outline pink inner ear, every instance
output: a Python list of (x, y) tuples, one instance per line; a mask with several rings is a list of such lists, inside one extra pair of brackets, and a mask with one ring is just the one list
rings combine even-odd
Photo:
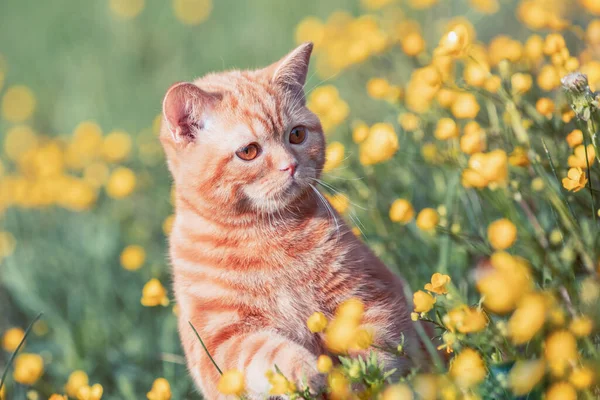
[(163, 102), (163, 112), (168, 123), (168, 127), (176, 141), (185, 140), (194, 140), (194, 134), (193, 127), (198, 127), (201, 123), (201, 112), (209, 104), (210, 95), (191, 83), (177, 83), (170, 87)]

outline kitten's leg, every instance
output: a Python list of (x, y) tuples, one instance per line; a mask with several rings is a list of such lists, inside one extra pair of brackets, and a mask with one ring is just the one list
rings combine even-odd
[[(271, 386), (265, 374), (269, 371), (273, 371), (276, 365), (284, 376), (300, 388), (307, 384), (311, 384), (311, 388), (315, 381), (320, 381), (316, 365), (317, 357), (306, 348), (294, 342), (275, 332), (267, 330), (263, 330), (252, 333), (233, 336), (219, 346), (213, 354), (216, 363), (222, 370), (237, 369), (244, 373), (248, 395), (253, 399), (266, 399)], [(220, 398), (216, 392), (216, 382), (212, 386), (215, 390), (214, 396), (208, 395), (208, 398)]]

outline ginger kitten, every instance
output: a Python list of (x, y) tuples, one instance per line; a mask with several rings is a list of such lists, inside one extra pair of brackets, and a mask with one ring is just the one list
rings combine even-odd
[(231, 71), (209, 74), (191, 83), (177, 83), (168, 90), (163, 103), (163, 120), (160, 137), (176, 187), (176, 216), (170, 238), (170, 257), (173, 268), (175, 297), (180, 307), (179, 330), (189, 369), (197, 385), (207, 399), (226, 398), (216, 390), (219, 376), (187, 321), (194, 325), (221, 370), (236, 368), (244, 372), (249, 398), (266, 398), (270, 387), (264, 373), (277, 365), (285, 376), (299, 384), (304, 376), (311, 382), (319, 381), (315, 359), (327, 351), (319, 334), (313, 334), (306, 328), (306, 320), (314, 311), (320, 311), (330, 318), (340, 302), (352, 297), (360, 298), (365, 304), (364, 323), (375, 328), (377, 344), (398, 344), (403, 333), (411, 360), (380, 354), (390, 368), (403, 370), (421, 359), (420, 345), (409, 316), (411, 308), (403, 294), (402, 282), (351, 231), (337, 214), (331, 214), (313, 184), (321, 173), (324, 161), (325, 141), (319, 119), (306, 108), (303, 88), (313, 45), (308, 43), (300, 46), (279, 61), (263, 69), (251, 71)]

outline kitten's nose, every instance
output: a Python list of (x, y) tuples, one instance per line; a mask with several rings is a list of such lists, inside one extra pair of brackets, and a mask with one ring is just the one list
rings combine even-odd
[(280, 168), (280, 171), (288, 171), (290, 172), (290, 176), (294, 176), (297, 169), (298, 164), (297, 162), (293, 162), (288, 165), (288, 166), (284, 168)]

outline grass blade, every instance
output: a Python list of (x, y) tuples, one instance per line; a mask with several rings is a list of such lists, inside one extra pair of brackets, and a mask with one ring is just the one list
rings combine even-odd
[(221, 375), (222, 375), (222, 371), (221, 370), (212, 357), (204, 343), (199, 334), (193, 325), (189, 320), (188, 322), (189, 324), (193, 330), (196, 336), (200, 342), (203, 348), (211, 361), (219, 373)]

